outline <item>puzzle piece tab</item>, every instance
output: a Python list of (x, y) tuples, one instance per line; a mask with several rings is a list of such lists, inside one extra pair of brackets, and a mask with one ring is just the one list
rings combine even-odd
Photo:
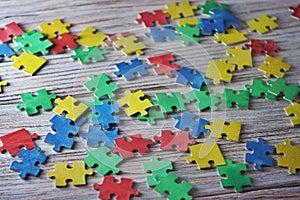
[(164, 42), (165, 40), (167, 41), (171, 41), (175, 40), (176, 32), (174, 31), (172, 26), (163, 26), (161, 27), (151, 27), (149, 28), (150, 32), (148, 32), (145, 34), (147, 37), (151, 37), (154, 42)]
[(45, 22), (39, 25), (40, 29), (41, 29), (41, 33), (45, 34), (49, 37), (47, 38), (55, 38), (57, 35), (58, 34), (60, 35), (65, 33), (69, 33), (68, 27), (72, 26), (71, 25), (70, 23), (64, 23), (60, 20), (62, 19), (56, 19), (52, 20), (52, 23)]
[(251, 19), (247, 21), (247, 24), (250, 26), (248, 30), (251, 32), (257, 31), (256, 32), (260, 33), (258, 34), (264, 34), (270, 31), (268, 30), (270, 29), (274, 29), (278, 28), (278, 24), (275, 22), (277, 19), (277, 18), (273, 16), (274, 17), (268, 17), (268, 16), (264, 14), (259, 16), (258, 15), (257, 19)]
[(170, 3), (169, 3), (164, 6), (168, 9), (162, 11), (165, 13), (169, 13), (171, 18), (173, 19), (182, 18), (182, 16), (187, 17), (191, 17), (195, 15), (193, 11), (197, 9), (197, 6), (192, 6), (187, 0), (186, 2)]
[(71, 58), (75, 60), (75, 59), (79, 59), (81, 63), (88, 63), (101, 61), (105, 60), (105, 59), (104, 55), (108, 53), (106, 50), (99, 49), (97, 46), (93, 46), (89, 47), (87, 49), (79, 48), (74, 49), (74, 51), (75, 55), (71, 55)]
[(105, 46), (105, 41), (107, 37), (107, 35), (99, 31), (95, 31), (97, 30), (93, 27), (88, 27), (77, 35), (80, 37), (75, 41), (78, 43), (84, 46), (89, 47), (97, 47), (100, 45)]
[(226, 59), (221, 59), (220, 61), (212, 60), (209, 61), (208, 67), (206, 73), (206, 77), (213, 79), (213, 83), (217, 85), (218, 84), (220, 84), (220, 81), (231, 82), (232, 76), (233, 75), (229, 72), (233, 72), (235, 69), (236, 68), (235, 65), (229, 64)]
[(0, 82), (0, 93), (4, 92), (3, 91), (3, 87), (8, 85), (8, 82), (3, 80), (1, 81)]
[(52, 48), (51, 49), (54, 54), (56, 54), (65, 52), (66, 47), (67, 48), (72, 49), (77, 47), (78, 46), (76, 42), (74, 41), (79, 37), (76, 35), (72, 35), (68, 33), (60, 34), (58, 38), (51, 38), (50, 40), (53, 44)]
[(24, 68), (23, 71), (29, 74), (34, 75), (46, 62), (46, 60), (45, 59), (29, 53), (28, 52), (24, 52), (19, 56), (12, 56), (11, 59), (15, 61), (12, 65), (14, 67), (18, 69), (23, 68)]
[(293, 116), (290, 120), (293, 126), (300, 125), (300, 104), (297, 102), (292, 102), (292, 105), (290, 106), (288, 106), (284, 108), (285, 112), (288, 116)]
[(216, 95), (222, 99), (222, 105), (226, 107), (232, 107), (235, 105), (237, 108), (242, 109), (248, 109), (249, 105), (249, 92), (245, 90), (241, 90), (235, 91), (231, 89), (227, 88), (224, 88), (224, 90), (222, 94), (218, 94)]
[(146, 68), (150, 67), (150, 65), (146, 63), (143, 64), (138, 58), (130, 60), (130, 63), (124, 62), (122, 62), (115, 64), (119, 71), (113, 73), (118, 77), (122, 75), (127, 81), (130, 80), (134, 79), (136, 76), (136, 74), (139, 74), (140, 76), (147, 75), (148, 73), (146, 69)]
[(287, 84), (285, 79), (281, 78), (279, 78), (275, 81), (269, 80), (266, 82), (271, 86), (269, 92), (277, 96), (278, 96), (281, 94), (283, 94), (283, 99), (287, 101), (292, 102), (296, 97), (300, 91), (300, 87), (294, 84)]
[(231, 57), (228, 58), (227, 61), (229, 64), (233, 64), (236, 65), (239, 70), (243, 70), (245, 66), (253, 67), (252, 60), (251, 51), (247, 50), (244, 50), (242, 46), (236, 46), (236, 48), (234, 49), (230, 49), (232, 48), (227, 49), (227, 54), (231, 56)]
[(167, 13), (163, 13), (163, 11), (161, 10), (154, 10), (153, 13), (149, 12), (145, 12), (139, 13), (139, 18), (136, 19), (136, 22), (139, 23), (144, 23), (142, 24), (146, 27), (151, 27), (156, 25), (157, 24), (163, 25), (168, 24), (168, 18), (171, 16)]
[(177, 70), (181, 69), (180, 68), (177, 64), (171, 62), (175, 61), (175, 60), (174, 56), (170, 53), (166, 53), (168, 54), (163, 54), (158, 56), (150, 57), (147, 59), (149, 63), (153, 65), (153, 64), (157, 64), (158, 66), (158, 68), (154, 68), (155, 72), (159, 75), (161, 74), (165, 74), (170, 77), (172, 77), (173, 76), (172, 71)]
[(239, 139), (242, 123), (240, 122), (233, 121), (229, 123), (226, 123), (225, 120), (219, 119), (215, 119), (212, 124), (213, 125), (205, 125), (205, 129), (209, 129), (210, 131), (210, 137), (216, 138), (220, 138), (219, 139), (223, 137), (223, 135), (226, 135), (227, 140), (230, 140), (239, 141)]
[(292, 11), (291, 17), (292, 17), (298, 20), (300, 19), (300, 4), (298, 4), (297, 7), (289, 7), (289, 10)]
[(118, 39), (112, 43), (116, 46), (116, 47), (121, 49), (121, 50), (125, 55), (129, 55), (135, 53), (139, 56), (143, 54), (144, 54), (143, 49), (147, 48), (146, 47), (142, 42), (138, 42), (138, 39), (134, 36), (133, 35), (127, 36), (127, 37), (120, 34), (120, 35), (117, 36)]
[(13, 22), (10, 23), (5, 25), (5, 27), (0, 29), (0, 41), (3, 43), (8, 42), (12, 40), (12, 37), (17, 37), (23, 34), (24, 32), (19, 26), (17, 23)]
[(174, 111), (173, 110), (175, 107), (177, 111), (185, 111), (186, 109), (185, 104), (189, 103), (191, 101), (188, 99), (184, 98), (182, 94), (179, 92), (172, 92), (170, 97), (165, 93), (156, 93), (156, 100), (152, 100), (153, 104), (155, 105), (159, 105), (162, 111), (166, 113), (170, 113)]
[(218, 43), (222, 42), (225, 46), (231, 45), (242, 42), (246, 41), (249, 39), (245, 36), (247, 36), (247, 32), (240, 32), (235, 29), (227, 29), (226, 32), (228, 33), (223, 34), (215, 33), (214, 36), (216, 37), (215, 42)]
[(279, 78), (284, 76), (286, 71), (288, 71), (290, 68), (290, 64), (283, 62), (283, 57), (279, 56), (276, 58), (272, 57), (267, 55), (264, 61), (264, 64), (261, 64), (258, 69), (265, 72), (264, 77), (268, 78), (272, 76)]

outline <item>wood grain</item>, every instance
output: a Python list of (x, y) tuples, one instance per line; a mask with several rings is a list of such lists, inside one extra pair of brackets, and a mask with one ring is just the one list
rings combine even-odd
[[(47, 171), (52, 170), (55, 162), (70, 162), (79, 161), (86, 157), (86, 142), (75, 136), (75, 144), (73, 149), (65, 149), (59, 153), (53, 152), (50, 145), (43, 143), (45, 135), (51, 131), (49, 119), (53, 116), (53, 112), (43, 112), (38, 116), (27, 117), (25, 113), (16, 109), (16, 105), (21, 102), (19, 94), (46, 87), (48, 91), (55, 93), (60, 97), (72, 95), (81, 101), (88, 102), (92, 100), (92, 93), (83, 88), (83, 83), (88, 80), (88, 74), (108, 73), (121, 89), (117, 92), (116, 99), (122, 97), (125, 90), (131, 90), (142, 89), (146, 94), (153, 95), (157, 92), (180, 91), (184, 93), (191, 89), (175, 84), (175, 78), (154, 75), (153, 69), (149, 69), (149, 76), (141, 77), (131, 81), (127, 81), (113, 76), (115, 69), (111, 64), (122, 61), (128, 61), (136, 56), (123, 56), (121, 52), (112, 51), (108, 54), (105, 62), (82, 65), (78, 62), (70, 59), (71, 50), (64, 54), (44, 56), (48, 61), (47, 65), (34, 76), (30, 76), (11, 67), (12, 62), (8, 59), (0, 63), (0, 75), (3, 80), (7, 80), (10, 84), (0, 96), (0, 135), (25, 127), (32, 133), (36, 131), (41, 137), (35, 142), (50, 156), (46, 164), (41, 166), (42, 170), (39, 177), (30, 177), (25, 181), (20, 179), (17, 173), (9, 169), (10, 163), (15, 159), (6, 154), (0, 154), (0, 199), (96, 199), (98, 193), (92, 189), (93, 183), (101, 182), (103, 177), (97, 174), (87, 178), (88, 185), (80, 187), (55, 188), (54, 181), (46, 176)], [(105, 1), (89, 0), (81, 1), (67, 0), (63, 1), (57, 0), (44, 1), (40, 0), (1, 0), (0, 11), (1, 26), (13, 21), (19, 22), (25, 30), (37, 28), (40, 23), (59, 18), (74, 25), (70, 28), (72, 33), (78, 33), (88, 26), (93, 26), (107, 34), (129, 31), (137, 35), (149, 47), (141, 58), (145, 59), (149, 56), (165, 52), (171, 52), (175, 54), (179, 65), (194, 68), (204, 72), (209, 60), (226, 57), (226, 47), (221, 44), (213, 44), (214, 36), (200, 38), (200, 43), (186, 47), (178, 41), (159, 43), (155, 43), (143, 36), (146, 30), (142, 25), (135, 24), (134, 20), (139, 12), (162, 9), (168, 1), (162, 2), (158, 0), (146, 1), (138, 0), (116, 1)], [(217, 174), (216, 169), (199, 170), (195, 164), (186, 163), (185, 157), (189, 154), (173, 151), (162, 151), (158, 149), (158, 145), (154, 145), (150, 154), (129, 159), (120, 165), (121, 173), (116, 177), (126, 177), (133, 178), (136, 183), (135, 187), (140, 191), (140, 199), (164, 199), (159, 194), (146, 186), (145, 174), (142, 168), (142, 163), (149, 160), (150, 156), (157, 155), (161, 158), (174, 160), (175, 174), (191, 183), (194, 187), (190, 193), (195, 199), (204, 198), (271, 198), (299, 198), (300, 192), (300, 184), (299, 175), (289, 175), (286, 168), (275, 167), (276, 161), (273, 167), (266, 167), (261, 171), (253, 171), (253, 165), (247, 164), (253, 185), (245, 188), (245, 193), (235, 194), (232, 189), (221, 189), (219, 182), (220, 178)], [(251, 98), (249, 110), (241, 110), (234, 108), (227, 109), (223, 108), (214, 112), (198, 112), (193, 103), (188, 106), (188, 110), (210, 121), (217, 117), (229, 121), (234, 120), (241, 121), (243, 125), (241, 137), (239, 142), (234, 142), (223, 140), (218, 141), (225, 157), (233, 159), (236, 163), (244, 162), (245, 144), (247, 140), (255, 141), (257, 137), (264, 137), (268, 144), (282, 143), (284, 139), (291, 139), (293, 143), (300, 146), (299, 127), (292, 127), (283, 109), (288, 103), (282, 100), (272, 101)], [(247, 30), (245, 21), (264, 13), (277, 17), (280, 28), (272, 31), (262, 36), (256, 33), (249, 33), (248, 38), (269, 39), (274, 39), (283, 50), (278, 54), (293, 67), (285, 76), (289, 83), (298, 84), (300, 75), (299, 59), (300, 55), (300, 21), (291, 18), (288, 6), (295, 6), (299, 2), (295, 0), (260, 0), (246, 1), (230, 0), (221, 2), (231, 4), (231, 8), (234, 14), (242, 20), (239, 30)], [(119, 128), (122, 134), (130, 135), (140, 133), (149, 138), (159, 133), (160, 129), (169, 129), (174, 130), (175, 121), (170, 114), (166, 120), (161, 120), (154, 126), (150, 126), (133, 118), (127, 117), (122, 108), (119, 114), (121, 121)], [(262, 78), (263, 74), (256, 69), (263, 62), (264, 56), (257, 56), (253, 58), (255, 67), (235, 72), (232, 83), (217, 86), (209, 85), (213, 93), (221, 92), (226, 87), (237, 89), (243, 89), (245, 84), (249, 84), (253, 78)], [(199, 142), (212, 140), (207, 137), (198, 139)], [(87, 131), (87, 124), (82, 127), (81, 131)], [(191, 2), (196, 5), (205, 1)], [(273, 159), (279, 157), (272, 154)]]

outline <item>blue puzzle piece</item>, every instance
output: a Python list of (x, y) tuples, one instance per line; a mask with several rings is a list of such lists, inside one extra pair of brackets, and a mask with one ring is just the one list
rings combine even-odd
[(152, 38), (154, 42), (162, 42), (166, 40), (167, 38), (170, 42), (171, 41), (175, 40), (176, 32), (175, 32), (173, 27), (171, 26), (162, 26), (161, 28), (157, 27), (151, 27), (149, 28), (150, 32), (145, 34), (147, 36)]
[(4, 56), (9, 57), (13, 56), (14, 54), (15, 56), (15, 52), (5, 43), (1, 44), (0, 45), (0, 61), (2, 61)]
[(144, 64), (139, 60), (137, 58), (130, 61), (130, 63), (122, 62), (116, 64), (116, 68), (117, 67), (119, 71), (113, 73), (117, 76), (119, 76), (123, 75), (126, 80), (130, 80), (135, 78), (137, 73), (141, 75), (141, 76), (149, 74), (148, 73), (146, 69), (148, 67), (150, 67), (150, 65), (146, 63)]
[(192, 137), (197, 138), (199, 137), (200, 133), (202, 133), (205, 135), (209, 134), (209, 130), (205, 129), (205, 125), (208, 124), (208, 121), (204, 119), (201, 118), (197, 120), (194, 119), (195, 115), (191, 113), (186, 111), (187, 112), (184, 112), (182, 116), (179, 116), (177, 115), (172, 118), (179, 120), (178, 121), (174, 127), (180, 130), (185, 131), (188, 129), (189, 133)]
[(212, 10), (213, 15), (211, 15), (209, 19), (222, 19), (224, 23), (224, 25), (226, 29), (232, 27), (236, 29), (237, 29), (239, 25), (238, 24), (239, 18), (236, 17), (232, 14), (226, 10), (225, 9), (221, 9), (219, 10)]
[(197, 28), (201, 29), (201, 34), (204, 35), (213, 35), (216, 31), (216, 33), (220, 33), (224, 34), (225, 33), (224, 20), (219, 18), (215, 19), (205, 18), (207, 19), (201, 19), (201, 23), (196, 26)]
[(100, 125), (105, 129), (109, 129), (111, 124), (119, 123), (119, 118), (118, 116), (114, 116), (113, 113), (115, 113), (119, 112), (119, 105), (117, 104), (112, 104), (108, 101), (110, 100), (104, 99), (106, 100), (102, 100), (102, 104), (100, 105), (95, 105), (91, 106), (91, 108), (93, 112), (94, 113), (90, 115), (92, 123), (95, 124)]
[(66, 118), (65, 116), (56, 115), (49, 121), (53, 124), (52, 125), (51, 127), (54, 132), (55, 130), (55, 134), (48, 133), (44, 141), (45, 142), (54, 145), (53, 150), (57, 152), (60, 151), (61, 147), (72, 148), (74, 140), (73, 138), (69, 137), (70, 134), (75, 135), (79, 132), (79, 127), (74, 124), (72, 124), (72, 120)]
[(208, 84), (210, 80), (206, 80), (205, 77), (205, 73), (201, 72), (197, 71), (199, 70), (194, 70), (190, 68), (186, 67), (182, 67), (181, 66), (180, 71), (172, 71), (172, 74), (177, 75), (176, 83), (177, 83), (184, 85), (188, 85), (186, 84), (190, 83), (191, 87), (197, 89), (201, 89), (201, 86), (204, 84), (202, 83)]
[(100, 126), (96, 126), (90, 125), (87, 133), (81, 133), (80, 136), (81, 137), (85, 139), (87, 139), (87, 145), (91, 147), (98, 147), (100, 142), (103, 142), (105, 146), (111, 148), (111, 147), (115, 147), (115, 142), (113, 141), (117, 138), (119, 138), (123, 136), (116, 134), (118, 133), (118, 129), (117, 127), (113, 127), (109, 130), (106, 130), (102, 131)]
[(19, 158), (23, 158), (24, 159), (20, 162), (16, 161), (13, 161), (9, 169), (20, 172), (19, 176), (23, 179), (25, 179), (27, 175), (30, 175), (37, 176), (40, 171), (40, 167), (35, 165), (39, 163), (41, 164), (45, 162), (47, 158), (47, 155), (40, 153), (41, 148), (37, 146), (34, 149), (30, 150), (28, 150), (22, 149), (18, 155)]
[(254, 169), (259, 170), (263, 169), (262, 168), (262, 165), (271, 166), (273, 165), (273, 158), (266, 155), (268, 153), (273, 153), (274, 151), (274, 146), (264, 144), (264, 139), (262, 138), (258, 138), (258, 142), (247, 141), (246, 143), (246, 147), (248, 150), (252, 150), (253, 152), (252, 154), (248, 153), (246, 153), (245, 161), (251, 163), (255, 163)]

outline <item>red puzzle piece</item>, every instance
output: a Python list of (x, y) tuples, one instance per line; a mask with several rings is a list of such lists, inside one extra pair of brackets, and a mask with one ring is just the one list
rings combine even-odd
[(163, 13), (163, 11), (161, 10), (154, 10), (154, 13), (147, 12), (143, 12), (139, 14), (139, 17), (141, 18), (137, 18), (136, 21), (138, 23), (142, 23), (147, 27), (155, 26), (156, 24), (157, 23), (161, 25), (168, 24), (168, 19), (170, 16), (171, 15), (167, 13)]
[(176, 71), (180, 69), (180, 67), (176, 64), (170, 62), (174, 61), (176, 61), (175, 60), (174, 56), (170, 53), (166, 53), (168, 54), (163, 54), (158, 56), (150, 57), (147, 59), (150, 64), (157, 64), (158, 66), (158, 68), (154, 68), (155, 72), (158, 74), (165, 74), (170, 77), (172, 77), (173, 76), (172, 71), (176, 70)]
[(251, 43), (249, 44), (245, 44), (245, 45), (246, 48), (250, 48), (251, 50), (252, 55), (261, 55), (264, 51), (267, 55), (271, 56), (275, 56), (276, 52), (277, 51), (281, 50), (281, 48), (276, 46), (274, 40), (266, 40), (264, 44), (263, 41), (258, 39), (251, 39)]
[(292, 15), (290, 16), (294, 17), (294, 18), (299, 20), (300, 18), (300, 5), (299, 3), (297, 7), (290, 7), (289, 10), (292, 11)]
[(193, 139), (189, 139), (189, 133), (186, 131), (178, 131), (178, 133), (177, 134), (173, 134), (171, 130), (162, 130), (161, 132), (161, 136), (155, 136), (154, 139), (155, 141), (159, 141), (160, 143), (160, 148), (162, 149), (171, 150), (176, 146), (179, 151), (187, 151), (188, 149), (188, 145), (190, 144), (194, 144), (197, 142)]
[(19, 26), (19, 25), (14, 22), (12, 22), (8, 24), (5, 27), (5, 28), (0, 29), (0, 41), (4, 43), (5, 42), (11, 41), (12, 37), (17, 36), (19, 36), (23, 34), (24, 32)]
[(133, 182), (133, 180), (128, 178), (121, 178), (121, 181), (119, 182), (115, 182), (115, 178), (112, 176), (104, 176), (104, 178), (102, 184), (95, 183), (93, 186), (95, 190), (99, 190), (100, 192), (98, 198), (105, 199), (111, 199), (111, 195), (116, 195), (116, 200), (129, 200), (131, 195), (137, 196), (139, 193), (137, 190), (132, 188)]
[(55, 54), (62, 53), (65, 51), (65, 48), (69, 48), (72, 49), (77, 47), (79, 45), (74, 41), (79, 37), (76, 35), (70, 35), (69, 33), (65, 33), (61, 35), (59, 39), (55, 38), (48, 39), (53, 43), (53, 45), (51, 49)]
[(37, 145), (32, 140), (38, 138), (38, 135), (35, 133), (31, 135), (29, 134), (25, 128), (22, 128), (22, 129), (6, 134), (7, 135), (0, 136), (0, 139), (3, 145), (4, 146), (0, 146), (0, 151), (1, 153), (6, 150), (9, 154), (13, 156), (18, 154), (20, 151), (22, 146), (29, 150), (34, 148)]
[(125, 137), (115, 139), (115, 141), (116, 147), (111, 149), (111, 152), (115, 153), (119, 153), (119, 155), (123, 158), (127, 158), (135, 156), (133, 152), (136, 151), (141, 154), (147, 153), (150, 151), (148, 147), (148, 145), (150, 145), (153, 143), (152, 140), (147, 139), (143, 139), (141, 134), (137, 134), (135, 135), (129, 136), (129, 138), (125, 138)]

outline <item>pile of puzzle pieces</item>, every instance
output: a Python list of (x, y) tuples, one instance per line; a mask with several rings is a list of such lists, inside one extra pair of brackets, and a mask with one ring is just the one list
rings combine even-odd
[[(70, 164), (63, 162), (54, 164), (54, 171), (49, 171), (48, 176), (55, 179), (55, 186), (60, 187), (67, 186), (67, 180), (72, 180), (72, 185), (86, 185), (86, 175), (92, 175), (95, 171), (104, 177), (102, 183), (94, 183), (93, 188), (100, 191), (99, 198), (109, 199), (113, 193), (117, 199), (128, 199), (139, 194), (138, 190), (133, 188), (133, 179), (123, 178), (117, 183), (113, 174), (119, 174), (122, 170), (117, 166), (130, 158), (151, 152), (151, 145), (159, 144), (161, 150), (172, 150), (191, 153), (186, 158), (187, 162), (195, 162), (199, 169), (214, 168), (221, 177), (220, 183), (222, 187), (234, 187), (236, 192), (243, 192), (243, 187), (252, 185), (250, 176), (241, 174), (248, 169), (245, 163), (236, 164), (230, 159), (223, 156), (218, 139), (239, 141), (242, 123), (235, 121), (228, 122), (222, 119), (215, 119), (211, 122), (202, 118), (198, 118), (186, 109), (186, 104), (194, 103), (201, 112), (217, 110), (219, 106), (249, 109), (250, 97), (271, 100), (284, 99), (292, 104), (284, 108), (287, 115), (291, 117), (292, 126), (300, 125), (300, 104), (295, 100), (300, 90), (298, 85), (290, 84), (283, 78), (291, 66), (280, 56), (275, 57), (280, 49), (273, 40), (265, 40), (251, 39), (250, 43), (227, 49), (227, 56), (219, 60), (210, 60), (205, 73), (194, 69), (176, 64), (176, 56), (171, 53), (162, 54), (149, 57), (145, 60), (137, 58), (113, 64), (117, 70), (113, 73), (117, 77), (123, 76), (128, 81), (149, 74), (148, 68), (152, 67), (157, 75), (176, 76), (176, 83), (190, 86), (192, 90), (184, 94), (177, 92), (167, 93), (157, 93), (152, 97), (141, 90), (133, 91), (127, 90), (122, 98), (115, 100), (115, 94), (119, 88), (106, 73), (95, 75), (91, 74), (84, 87), (93, 93), (94, 102), (84, 103), (71, 96), (59, 97), (55, 94), (51, 94), (44, 88), (31, 92), (20, 94), (22, 103), (17, 105), (18, 110), (25, 110), (28, 116), (36, 115), (42, 111), (52, 111), (56, 114), (49, 120), (54, 133), (48, 133), (44, 139), (45, 144), (53, 145), (53, 151), (59, 152), (64, 148), (72, 149), (74, 145), (74, 137), (78, 136), (86, 140), (87, 156), (84, 160)], [(42, 56), (52, 53), (56, 54), (65, 52), (67, 48), (75, 50), (71, 58), (79, 60), (83, 64), (105, 60), (104, 56), (112, 47), (116, 50), (120, 50), (126, 55), (133, 54), (142, 55), (146, 45), (129, 32), (107, 35), (90, 26), (77, 35), (69, 33), (70, 23), (64, 23), (58, 18), (51, 23), (40, 23), (40, 31), (32, 30), (25, 32), (14, 22), (6, 25), (0, 32), (0, 44), (1, 60), (8, 58), (14, 60), (13, 67), (18, 68), (24, 67), (24, 72), (34, 75), (47, 62)], [(145, 36), (152, 38), (154, 42), (165, 42), (173, 40), (183, 41), (184, 45), (201, 42), (201, 38), (212, 35), (216, 37), (215, 42), (221, 42), (226, 45), (233, 45), (248, 41), (247, 32), (239, 32), (239, 20), (229, 8), (228, 4), (218, 4), (209, 0), (203, 5), (192, 5), (188, 2), (170, 3), (166, 5), (166, 9), (140, 13), (136, 21), (149, 29)], [(24, 180), (28, 175), (37, 176), (42, 168), (37, 164), (44, 164), (48, 157), (38, 145), (33, 141), (39, 137), (36, 133), (31, 134), (23, 127), (22, 129), (0, 136), (1, 145), (0, 152), (7, 151), (10, 155), (19, 157), (22, 161), (14, 160), (10, 166), (12, 170), (20, 172), (19, 176)], [(254, 164), (254, 170), (262, 170), (264, 166), (273, 166), (272, 154), (284, 154), (276, 160), (279, 167), (288, 167), (290, 174), (296, 174), (296, 170), (300, 168), (300, 146), (292, 145), (292, 141), (286, 140), (281, 144), (270, 145), (262, 138), (257, 138), (257, 141), (246, 141), (245, 148), (250, 151), (245, 153), (245, 162)], [(167, 199), (192, 199), (190, 192), (193, 186), (185, 180), (178, 183), (178, 175), (169, 171), (174, 170), (172, 162), (152, 156), (150, 161), (143, 163), (147, 185), (163, 196), (167, 192)], [(160, 135), (152, 138), (145, 138), (140, 134), (125, 136), (119, 133), (118, 124), (120, 120), (118, 114), (120, 107), (124, 107), (125, 114), (154, 125), (158, 119), (165, 119), (167, 115), (177, 113), (172, 117), (178, 121), (174, 126), (175, 130), (161, 130)], [(244, 90), (235, 91), (225, 87), (223, 93), (212, 94), (208, 87), (211, 82), (216, 85), (222, 82), (231, 82), (234, 70), (243, 70), (247, 67), (253, 67), (252, 56), (266, 55), (264, 61), (258, 68), (266, 79), (253, 78), (251, 85), (247, 84)], [(279, 27), (275, 18), (262, 15), (247, 21), (249, 31), (264, 34)], [(293, 12), (292, 16), (299, 19), (300, 5), (290, 8)], [(198, 143), (197, 139), (203, 137), (217, 138), (213, 142)], [(81, 132), (80, 128), (87, 120), (89, 123), (88, 132)], [(196, 18), (195, 11), (199, 9), (204, 17)], [(176, 19), (178, 24), (175, 28), (170, 23), (171, 19)], [(1, 81), (0, 86), (8, 85), (7, 81)], [(15, 44), (11, 47), (10, 41)]]

